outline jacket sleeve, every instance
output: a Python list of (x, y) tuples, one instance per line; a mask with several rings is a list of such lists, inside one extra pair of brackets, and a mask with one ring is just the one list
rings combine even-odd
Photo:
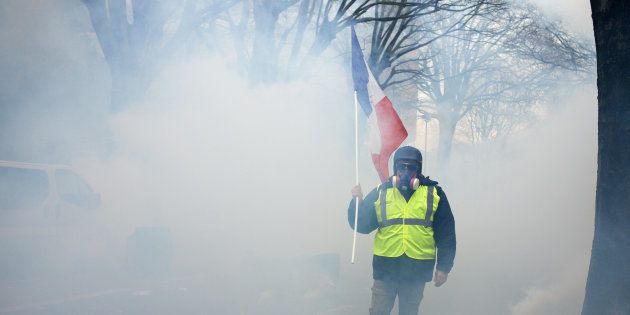
[(437, 250), (437, 269), (446, 273), (450, 272), (453, 266), (456, 250), (456, 244), (455, 221), (447, 198), (442, 189), (438, 185), (437, 190), (438, 195), (440, 198), (437, 209), (434, 215), (433, 229)]
[[(357, 232), (364, 234), (368, 234), (370, 233), (378, 228), (378, 223), (376, 215), (374, 203), (375, 203), (378, 197), (378, 189), (373, 189), (359, 204), (359, 211), (357, 227)], [(350, 202), (348, 209), (348, 221), (351, 228), (354, 229), (355, 213), (355, 197)]]

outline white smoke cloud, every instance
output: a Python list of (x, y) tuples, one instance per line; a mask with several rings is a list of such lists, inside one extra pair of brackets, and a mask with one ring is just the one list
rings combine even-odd
[[(116, 149), (111, 155), (104, 157), (82, 157), (74, 163), (103, 195), (105, 216), (120, 243), (139, 226), (165, 226), (172, 232), (175, 253), (176, 269), (216, 275), (233, 274), (232, 283), (245, 287), (258, 285), (245, 308), (258, 301), (269, 303), (269, 287), (277, 287), (284, 277), (291, 276), (291, 260), (326, 253), (347, 256), (351, 242), (345, 211), (353, 176), (352, 157), (353, 108), (352, 95), (343, 77), (332, 65), (306, 81), (270, 86), (252, 87), (217, 60), (201, 57), (168, 67), (149, 90), (147, 100), (111, 117), (110, 124)], [(302, 285), (292, 282), (284, 291), (301, 290)], [(257, 284), (267, 277), (278, 278), (266, 284)], [(287, 270), (277, 270), (276, 264), (284, 265)], [(250, 270), (241, 275), (243, 268)], [(304, 290), (313, 294), (308, 286)]]
[(568, 314), (580, 314), (583, 301), (586, 278), (586, 273), (583, 267), (588, 266), (588, 261), (584, 260), (584, 256), (577, 257), (573, 264), (561, 270), (553, 270), (554, 273), (547, 279), (548, 285), (544, 286), (531, 287), (525, 290), (525, 297), (510, 308), (511, 315), (545, 315)]
[(458, 150), (452, 162), (450, 180), (442, 183), (453, 209), (457, 225), (458, 249), (455, 266), (445, 288), (427, 290), (423, 309), (429, 313), (452, 314), (501, 314), (526, 312), (544, 304), (544, 310), (566, 310), (555, 314), (574, 314), (571, 310), (580, 309), (593, 234), (596, 163), (596, 124), (597, 110), (595, 89), (590, 87), (565, 98), (545, 120), (500, 147), (485, 147), (478, 150)]

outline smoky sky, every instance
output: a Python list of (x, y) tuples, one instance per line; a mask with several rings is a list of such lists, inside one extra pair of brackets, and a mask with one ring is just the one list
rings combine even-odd
[(592, 36), (593, 28), (591, 16), (590, 2), (585, 0), (569, 0), (547, 1), (535, 0), (533, 2), (551, 16), (561, 21), (572, 31), (589, 37)]

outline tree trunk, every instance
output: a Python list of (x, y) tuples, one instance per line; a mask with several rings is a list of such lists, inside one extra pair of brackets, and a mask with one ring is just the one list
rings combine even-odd
[(275, 8), (272, 2), (265, 0), (255, 0), (253, 12), (255, 25), (254, 38), (251, 63), (251, 71), (250, 76), (254, 83), (265, 82), (271, 82), (275, 81), (277, 74), (277, 57), (275, 43), (275, 32), (277, 20), (280, 11)]
[[(140, 62), (141, 53), (145, 46), (147, 22), (140, 13), (133, 26), (127, 22), (126, 4), (125, 0), (110, 0), (106, 6), (104, 1), (86, 0), (84, 2), (88, 10), (94, 30), (97, 35), (100, 45), (110, 70), (111, 82), (111, 111), (118, 111), (124, 109), (131, 103), (139, 99), (149, 85), (146, 76), (146, 61)], [(146, 4), (141, 7), (146, 10)]]
[(316, 36), (315, 40), (309, 49), (305, 59), (302, 63), (303, 69), (308, 69), (308, 67), (312, 65), (311, 61), (317, 59), (330, 45), (337, 35), (341, 30), (336, 22), (324, 21), (320, 27)]
[(598, 145), (598, 165), (595, 220), (595, 231), (582, 314), (630, 314), (630, 165), (629, 161), (630, 155), (630, 2), (623, 0), (591, 0), (591, 4), (597, 53), (598, 77)]
[(437, 174), (441, 180), (445, 180), (448, 175), (448, 167), (450, 160), (451, 151), (454, 134), (457, 123), (457, 119), (449, 115), (450, 111), (445, 115), (439, 115), (439, 135), (437, 165)]

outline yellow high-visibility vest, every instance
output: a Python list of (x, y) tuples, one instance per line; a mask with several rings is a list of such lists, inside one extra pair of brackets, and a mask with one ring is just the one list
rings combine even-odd
[(440, 199), (434, 186), (427, 186), (421, 185), (412, 195), (408, 203), (397, 188), (379, 188), (379, 197), (374, 205), (379, 225), (374, 242), (374, 254), (379, 256), (392, 257), (398, 257), (404, 254), (415, 259), (434, 259), (436, 254), (435, 243), (433, 236), (433, 217)]

